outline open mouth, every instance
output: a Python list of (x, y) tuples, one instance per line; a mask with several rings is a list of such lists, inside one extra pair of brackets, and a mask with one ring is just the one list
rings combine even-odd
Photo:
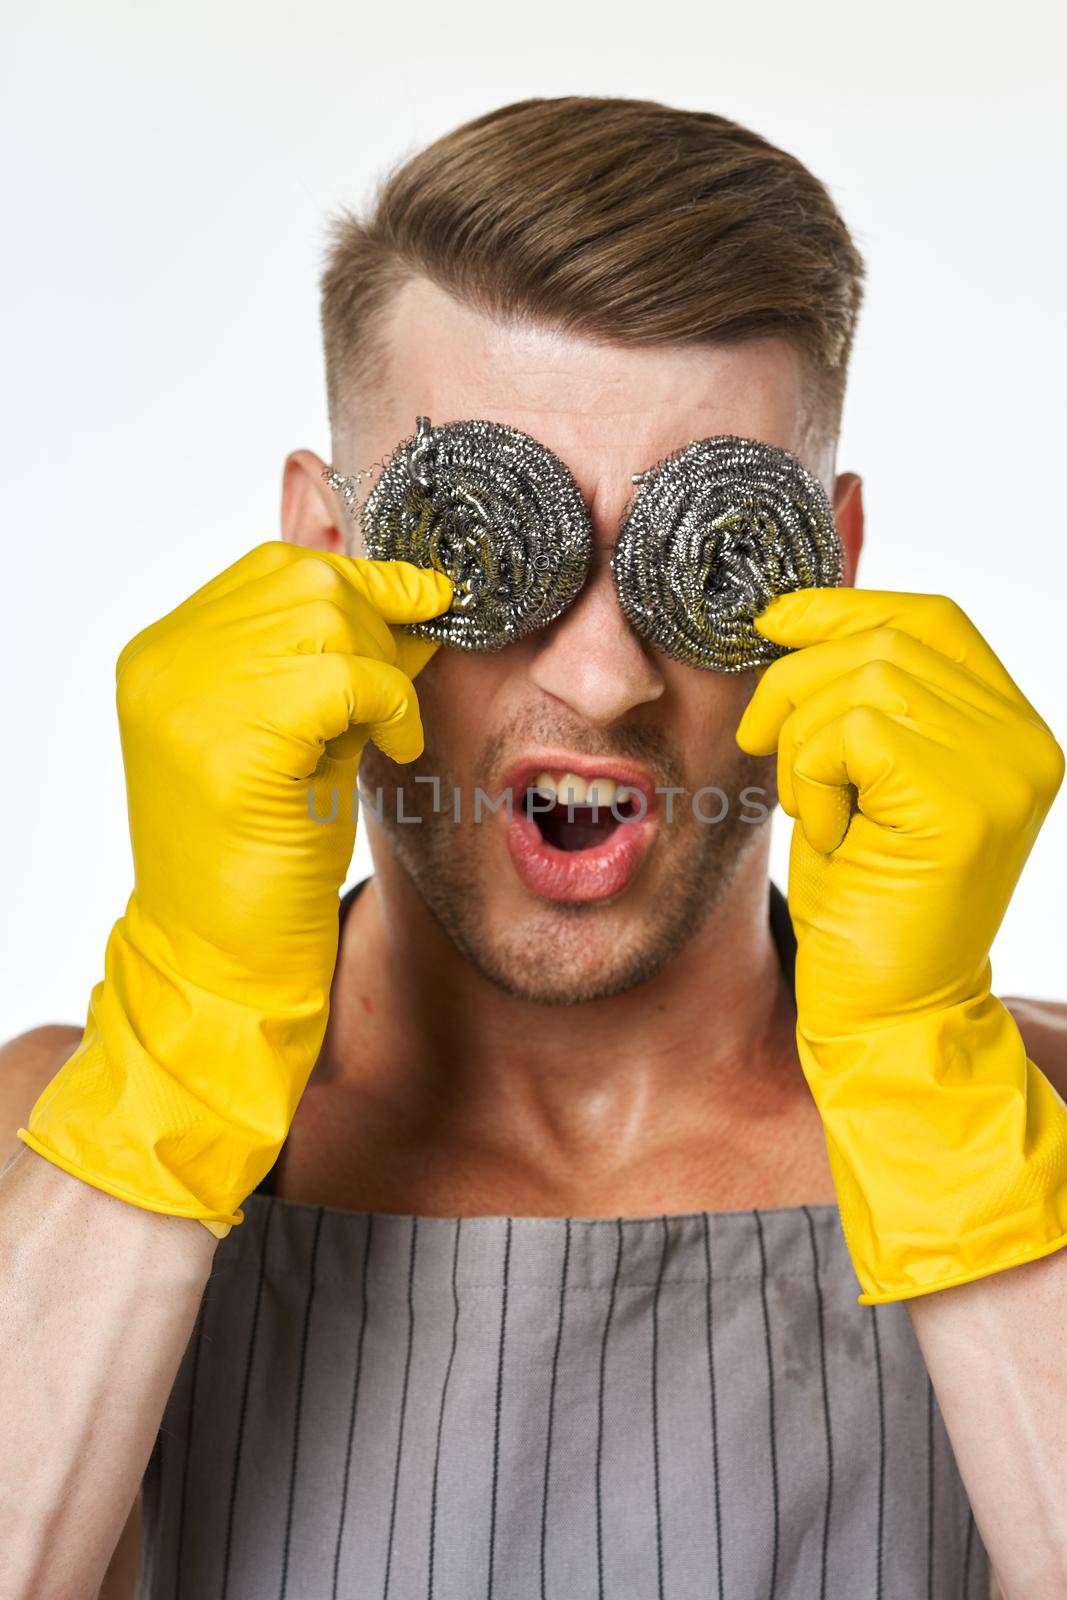
[(650, 783), (590, 773), (584, 775), (519, 767), (512, 772), (509, 788), (516, 797), (511, 820), (504, 824), (508, 850), (521, 883), (537, 897), (557, 901), (602, 901), (622, 892), (632, 880), (650, 848), (657, 826)]
[(639, 818), (641, 810), (634, 792), (608, 778), (587, 780), (572, 774), (554, 775), (542, 772), (524, 792), (524, 813), (534, 823), (546, 844), (565, 852), (579, 852), (603, 845), (620, 827)]

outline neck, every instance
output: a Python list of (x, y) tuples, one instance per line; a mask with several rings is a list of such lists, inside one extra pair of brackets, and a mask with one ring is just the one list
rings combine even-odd
[(793, 1048), (795, 1013), (769, 925), (766, 846), (751, 850), (718, 905), (680, 955), (658, 975), (625, 994), (576, 1006), (540, 1007), (505, 993), (472, 969), (433, 920), (395, 859), (376, 862), (376, 875), (349, 911), (339, 955), (328, 1038), (316, 1079), (351, 1088), (391, 1124), (432, 1131), (435, 1147), (452, 1145), (547, 1174), (609, 1161), (613, 1170), (635, 1169), (681, 1149), (723, 1148), (726, 1131), (785, 1116), (806, 1091)]

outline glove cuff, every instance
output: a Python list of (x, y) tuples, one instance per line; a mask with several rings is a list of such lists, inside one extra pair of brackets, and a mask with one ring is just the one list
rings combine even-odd
[(1000, 1001), (988, 993), (932, 1015), (830, 1041), (812, 1039), (798, 1026), (800, 1060), (823, 1121), (845, 1237), (862, 1287), (861, 1305), (900, 1300), (968, 1282), (1045, 1255), (1067, 1244), (1067, 1105), (1027, 1055), (1015, 1021)]
[(329, 988), (309, 988), (305, 998), (269, 1015), (260, 1006), (208, 993), (169, 969), (164, 958), (147, 946), (143, 923), (123, 918), (112, 928), (105, 954), (105, 976), (92, 990), (85, 1031), (77, 1049), (43, 1091), (18, 1137), (45, 1159), (113, 1196), (153, 1211), (202, 1221), (217, 1235), (244, 1220), (239, 1206), (273, 1164), (320, 1049), (328, 1015)]

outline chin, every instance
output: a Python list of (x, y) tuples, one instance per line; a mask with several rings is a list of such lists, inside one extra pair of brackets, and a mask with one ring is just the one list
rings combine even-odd
[(676, 848), (659, 860), (654, 852), (639, 879), (613, 901), (561, 902), (516, 895), (514, 881), (505, 871), (470, 872), (467, 891), (460, 901), (446, 881), (425, 874), (417, 885), (422, 898), (451, 941), (474, 970), (508, 994), (540, 1006), (574, 1006), (626, 993), (652, 981), (670, 965), (702, 928), (727, 891), (739, 867), (761, 830), (749, 827), (738, 834), (718, 833), (676, 842)]
[[(479, 930), (468, 940), (455, 930), (450, 930), (453, 940), (474, 970), (506, 993), (536, 1005), (573, 1006), (626, 993), (650, 980), (668, 964), (686, 939), (680, 940), (676, 948), (667, 945), (640, 920), (627, 939), (625, 929), (628, 918), (609, 917), (605, 907), (551, 907), (529, 916), (525, 925)], [(574, 909), (597, 912), (595, 917), (571, 915)]]

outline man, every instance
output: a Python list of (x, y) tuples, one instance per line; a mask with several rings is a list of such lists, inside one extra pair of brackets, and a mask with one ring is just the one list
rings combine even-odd
[[(587, 582), (558, 620), (495, 653), (436, 648), (408, 628), (446, 613), (455, 594), (435, 573), (364, 561), (358, 526), (307, 450), (286, 461), (282, 543), (261, 544), (127, 644), (118, 660), (118, 699), (136, 871), (135, 892), (112, 933), (86, 1028), (43, 1028), (7, 1046), (2, 1095), (13, 1150), (0, 1205), (5, 1260), (5, 1596), (76, 1596), (127, 1583), (136, 1523), (119, 1533), (146, 1467), (141, 1594), (936, 1596), (984, 1590), (988, 1551), (1007, 1596), (1051, 1597), (1067, 1590), (1067, 1527), (1059, 1493), (1067, 1409), (1060, 1344), (1067, 1301), (1067, 1032), (1064, 1007), (992, 999), (985, 953), (1063, 770), (1057, 744), (968, 620), (944, 599), (828, 589), (775, 602), (758, 625), (789, 652), (764, 672), (702, 673), (649, 647), (624, 619), (608, 560), (639, 474), (692, 441), (733, 434), (793, 452), (830, 492), (851, 585), (864, 533), (860, 479), (834, 471), (835, 441), (863, 266), (824, 188), (791, 158), (723, 119), (630, 101), (530, 101), (478, 119), (410, 160), (387, 184), (370, 223), (340, 222), (323, 288), (335, 469), (369, 483), (418, 418), (506, 422), (553, 452), (574, 474), (596, 541)], [(797, 949), (768, 895), (765, 811), (777, 785), (796, 826), (789, 889)], [(627, 826), (591, 813), (589, 792), (641, 794), (649, 813), (606, 880), (588, 866)], [(376, 871), (335, 924), (354, 831), (346, 802), (357, 768)], [(474, 808), (478, 792), (557, 795), (540, 822)], [(715, 823), (690, 801), (713, 790), (728, 802)]]

